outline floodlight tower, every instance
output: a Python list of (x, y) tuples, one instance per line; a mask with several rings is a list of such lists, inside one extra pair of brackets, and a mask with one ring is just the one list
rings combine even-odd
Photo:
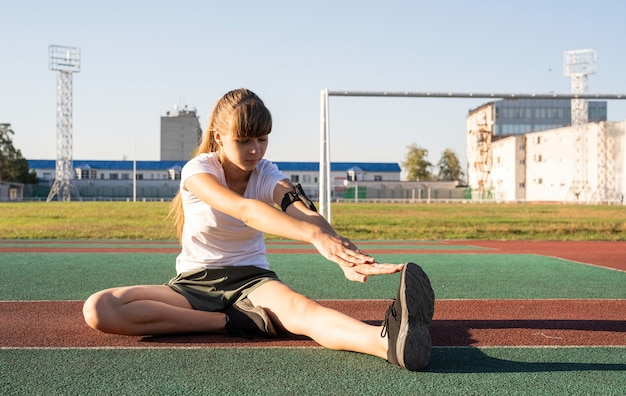
[(79, 197), (79, 193), (74, 183), (72, 141), (72, 73), (80, 72), (80, 48), (49, 45), (49, 69), (57, 72), (57, 146), (56, 173), (54, 183), (47, 198), (48, 203), (57, 194), (58, 199), (64, 201), (70, 201), (72, 195)]
[[(588, 104), (586, 99), (573, 98), (571, 101), (571, 124), (573, 129), (575, 141), (574, 144), (575, 149), (573, 161), (574, 165), (572, 181), (569, 192), (574, 195), (576, 200), (587, 200), (591, 192), (588, 180), (588, 135), (586, 129), (586, 125), (588, 122)], [(586, 94), (588, 85), (587, 76), (596, 72), (596, 62), (597, 58), (595, 49), (583, 49), (564, 52), (564, 73), (566, 77), (571, 77), (571, 94)]]

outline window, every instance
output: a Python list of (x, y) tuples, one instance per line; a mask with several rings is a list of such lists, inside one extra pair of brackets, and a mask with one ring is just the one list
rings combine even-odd
[(122, 176), (121, 179), (124, 180), (128, 180), (130, 179), (130, 175), (128, 173), (124, 173), (120, 176)]
[(75, 178), (80, 179), (96, 179), (97, 177), (97, 172), (96, 170), (86, 169), (77, 168), (76, 170), (75, 168)]
[(181, 169), (173, 168), (171, 169), (169, 169), (168, 172), (169, 179), (174, 180), (180, 180), (181, 178)]
[(374, 181), (382, 181), (383, 179), (382, 175), (374, 175)]
[(558, 110), (560, 109), (554, 108), (548, 108), (547, 111), (547, 118), (554, 119), (559, 118), (558, 114)]
[(10, 186), (8, 192), (9, 200), (16, 200), (21, 198), (19, 193), (20, 189), (16, 186)]
[(119, 177), (118, 173), (110, 173), (109, 178), (109, 179), (113, 180), (117, 180)]
[(302, 179), (303, 183), (310, 183), (311, 181), (311, 175), (310, 175), (306, 174), (308, 175), (303, 175)]
[(546, 109), (544, 108), (536, 108), (535, 111), (535, 118), (545, 118), (546, 115), (545, 112)]
[(299, 175), (295, 174), (297, 175), (292, 174), (290, 177), (291, 182), (294, 183), (298, 183), (299, 181)]

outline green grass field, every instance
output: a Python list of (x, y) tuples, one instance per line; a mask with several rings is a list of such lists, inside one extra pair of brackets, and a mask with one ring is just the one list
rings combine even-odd
[[(626, 241), (626, 207), (617, 205), (511, 204), (468, 203), (462, 204), (404, 204), (334, 203), (332, 207), (333, 213), (333, 226), (343, 235), (354, 240), (436, 240), (449, 239), (518, 240), (591, 240)], [(116, 239), (169, 240), (176, 239), (174, 228), (168, 218), (169, 202), (67, 202), (31, 203), (0, 203), (0, 239)], [(276, 238), (268, 234), (268, 239)]]

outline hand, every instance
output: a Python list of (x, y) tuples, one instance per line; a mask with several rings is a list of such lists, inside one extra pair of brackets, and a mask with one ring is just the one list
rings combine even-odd
[(387, 264), (377, 263), (373, 257), (366, 253), (358, 249), (356, 245), (347, 239), (338, 235), (327, 234), (325, 232), (321, 237), (317, 239), (314, 245), (325, 258), (338, 264), (343, 271), (345, 277), (349, 280), (364, 283), (369, 275), (375, 275), (390, 274), (400, 272), (403, 268), (405, 264)]
[(364, 264), (373, 264), (376, 260), (366, 253), (359, 250), (352, 242), (345, 238), (335, 234), (322, 233), (315, 240), (313, 244), (317, 249), (325, 258), (338, 264), (343, 267), (352, 267)]
[(362, 264), (354, 266), (346, 266), (340, 265), (345, 277), (349, 280), (362, 283), (366, 282), (368, 276), (373, 275), (378, 275), (391, 274), (402, 271), (404, 264), (397, 264), (379, 263), (373, 262), (375, 263)]

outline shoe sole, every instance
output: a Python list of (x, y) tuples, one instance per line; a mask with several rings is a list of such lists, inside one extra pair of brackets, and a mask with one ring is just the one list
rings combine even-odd
[(400, 328), (396, 345), (396, 354), (399, 365), (413, 371), (423, 370), (429, 363), (431, 354), (432, 344), (429, 328), (430, 323), (434, 314), (434, 294), (428, 277), (421, 267), (413, 263), (408, 263), (402, 272), (399, 296), (402, 308)]

